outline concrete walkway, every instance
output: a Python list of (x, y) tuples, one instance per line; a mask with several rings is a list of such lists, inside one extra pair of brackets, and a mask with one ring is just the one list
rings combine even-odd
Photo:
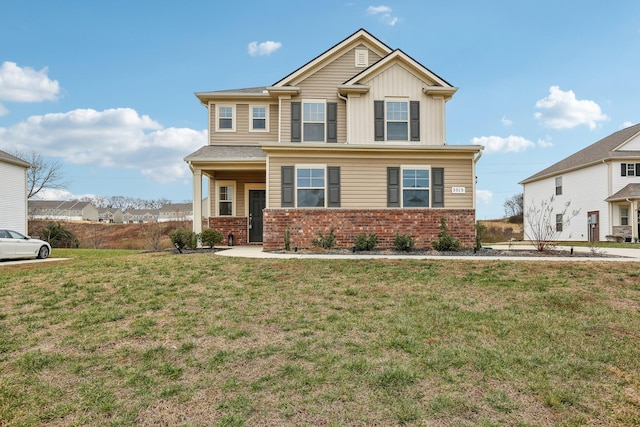
[[(587, 261), (618, 262), (640, 262), (640, 248), (598, 248), (596, 253), (610, 255), (616, 257), (608, 257), (596, 256), (590, 257), (570, 255), (571, 247), (557, 247), (556, 249), (565, 251), (568, 256), (548, 257), (526, 256), (463, 256), (449, 255), (445, 256), (425, 255), (409, 255), (363, 254), (319, 254), (279, 253), (263, 252), (261, 245), (253, 245), (249, 246), (237, 246), (226, 248), (218, 252), (217, 255), (224, 256), (251, 258), (278, 259), (449, 259), (478, 261), (483, 260), (534, 261), (558, 261), (583, 262)], [(491, 245), (492, 250), (534, 250), (534, 246), (520, 245), (514, 246), (504, 245)], [(574, 252), (591, 252), (591, 248), (585, 247), (574, 247)]]

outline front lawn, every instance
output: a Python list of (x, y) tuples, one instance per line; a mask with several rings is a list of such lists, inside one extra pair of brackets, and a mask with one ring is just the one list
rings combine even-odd
[(181, 425), (190, 426), (293, 425), (520, 425), (640, 425), (640, 274), (637, 263), (416, 260), (268, 260), (236, 259), (207, 254), (144, 253), (102, 250), (56, 250), (53, 255), (72, 259), (50, 263), (0, 266), (0, 425)]

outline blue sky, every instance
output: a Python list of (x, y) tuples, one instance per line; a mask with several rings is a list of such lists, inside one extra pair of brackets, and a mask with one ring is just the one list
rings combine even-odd
[(3, 1), (0, 31), (0, 150), (35, 150), (64, 164), (63, 173), (70, 184), (64, 193), (48, 193), (52, 199), (90, 195), (183, 201), (192, 199), (192, 177), (182, 158), (206, 143), (207, 116), (193, 92), (271, 85), (362, 27), (393, 48), (399, 48), (460, 89), (447, 104), (447, 144), (481, 144), (487, 146), (478, 165), (478, 219), (498, 218), (504, 214), (503, 201), (522, 190), (518, 182), (580, 149), (624, 127), (640, 122), (640, 2), (635, 0), (601, 1), (584, 0), (494, 1), (308, 1), (166, 1), (162, 0), (50, 1)]

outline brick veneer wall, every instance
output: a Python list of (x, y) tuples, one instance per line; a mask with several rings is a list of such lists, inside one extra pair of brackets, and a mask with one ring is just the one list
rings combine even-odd
[(336, 238), (336, 247), (351, 248), (357, 235), (363, 233), (376, 233), (378, 240), (378, 248), (392, 248), (395, 234), (407, 234), (413, 237), (417, 249), (430, 249), (432, 240), (437, 240), (441, 218), (445, 218), (450, 234), (461, 241), (461, 248), (472, 248), (475, 244), (475, 209), (388, 209), (374, 210), (352, 209), (264, 209), (264, 237), (263, 248), (265, 252), (284, 249), (284, 229), (289, 228), (291, 248), (312, 248), (312, 241), (320, 232), (326, 236), (333, 227)]
[(223, 244), (228, 245), (228, 234), (233, 232), (234, 240), (234, 245), (244, 245), (248, 244), (248, 238), (247, 231), (248, 217), (209, 217), (209, 228), (222, 232), (224, 239)]

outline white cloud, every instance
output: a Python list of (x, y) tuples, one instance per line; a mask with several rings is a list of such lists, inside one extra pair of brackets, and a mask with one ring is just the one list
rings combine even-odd
[(379, 16), (380, 22), (387, 25), (391, 26), (395, 26), (398, 21), (398, 17), (391, 15), (392, 10), (389, 6), (381, 5), (379, 6), (369, 6), (367, 9), (367, 14), (370, 15)]
[[(0, 68), (0, 101), (19, 102), (32, 102), (55, 101), (60, 90), (59, 84), (57, 81), (49, 79), (47, 75), (48, 70), (44, 68), (38, 71), (28, 67), (20, 67), (14, 62), (5, 61)], [(0, 116), (7, 115), (9, 111), (6, 107), (0, 104)]]
[(259, 43), (255, 41), (248, 44), (248, 51), (249, 55), (254, 56), (260, 56), (269, 55), (276, 51), (282, 47), (282, 43), (278, 42), (271, 41), (267, 41)]
[(553, 145), (549, 136), (548, 136), (544, 139), (538, 139), (537, 144), (540, 147), (545, 148), (552, 147)]
[(505, 116), (503, 116), (501, 120), (502, 124), (507, 127), (512, 125), (513, 124), (512, 120), (509, 119)]
[[(626, 128), (634, 125), (636, 123), (634, 123), (630, 121), (627, 121), (623, 122), (623, 128)], [(0, 110), (0, 114), (1, 116), (1, 112)]]
[(32, 116), (22, 122), (7, 128), (0, 128), (0, 146), (9, 147), (13, 150), (35, 150), (45, 156), (60, 158), (65, 163), (136, 169), (153, 181), (166, 182), (178, 180), (191, 176), (188, 167), (183, 160), (185, 155), (207, 144), (207, 130), (198, 131), (187, 128), (164, 128), (157, 122), (146, 115), (139, 115), (135, 110), (126, 108), (99, 111), (88, 109), (79, 109), (64, 113), (47, 114), (42, 116)]
[(609, 120), (608, 116), (602, 113), (600, 106), (595, 102), (591, 100), (578, 100), (572, 90), (567, 91), (563, 91), (557, 86), (551, 86), (549, 90), (549, 95), (546, 97), (537, 101), (535, 107), (544, 111), (534, 113), (534, 117), (539, 120), (546, 126), (555, 129), (570, 129), (585, 124), (592, 130), (598, 127), (598, 122)]
[(485, 147), (484, 153), (509, 152), (519, 152), (535, 146), (533, 142), (519, 136), (511, 135), (505, 138), (496, 136), (476, 137), (472, 138), (471, 144), (476, 145), (481, 145)]
[(490, 204), (491, 204), (493, 196), (493, 192), (489, 190), (482, 190), (478, 189), (477, 191), (476, 189), (476, 196), (479, 202), (489, 205)]
[(63, 189), (56, 189), (44, 188), (38, 192), (34, 199), (41, 200), (83, 200), (95, 198), (96, 196), (92, 194), (75, 195), (67, 190)]

